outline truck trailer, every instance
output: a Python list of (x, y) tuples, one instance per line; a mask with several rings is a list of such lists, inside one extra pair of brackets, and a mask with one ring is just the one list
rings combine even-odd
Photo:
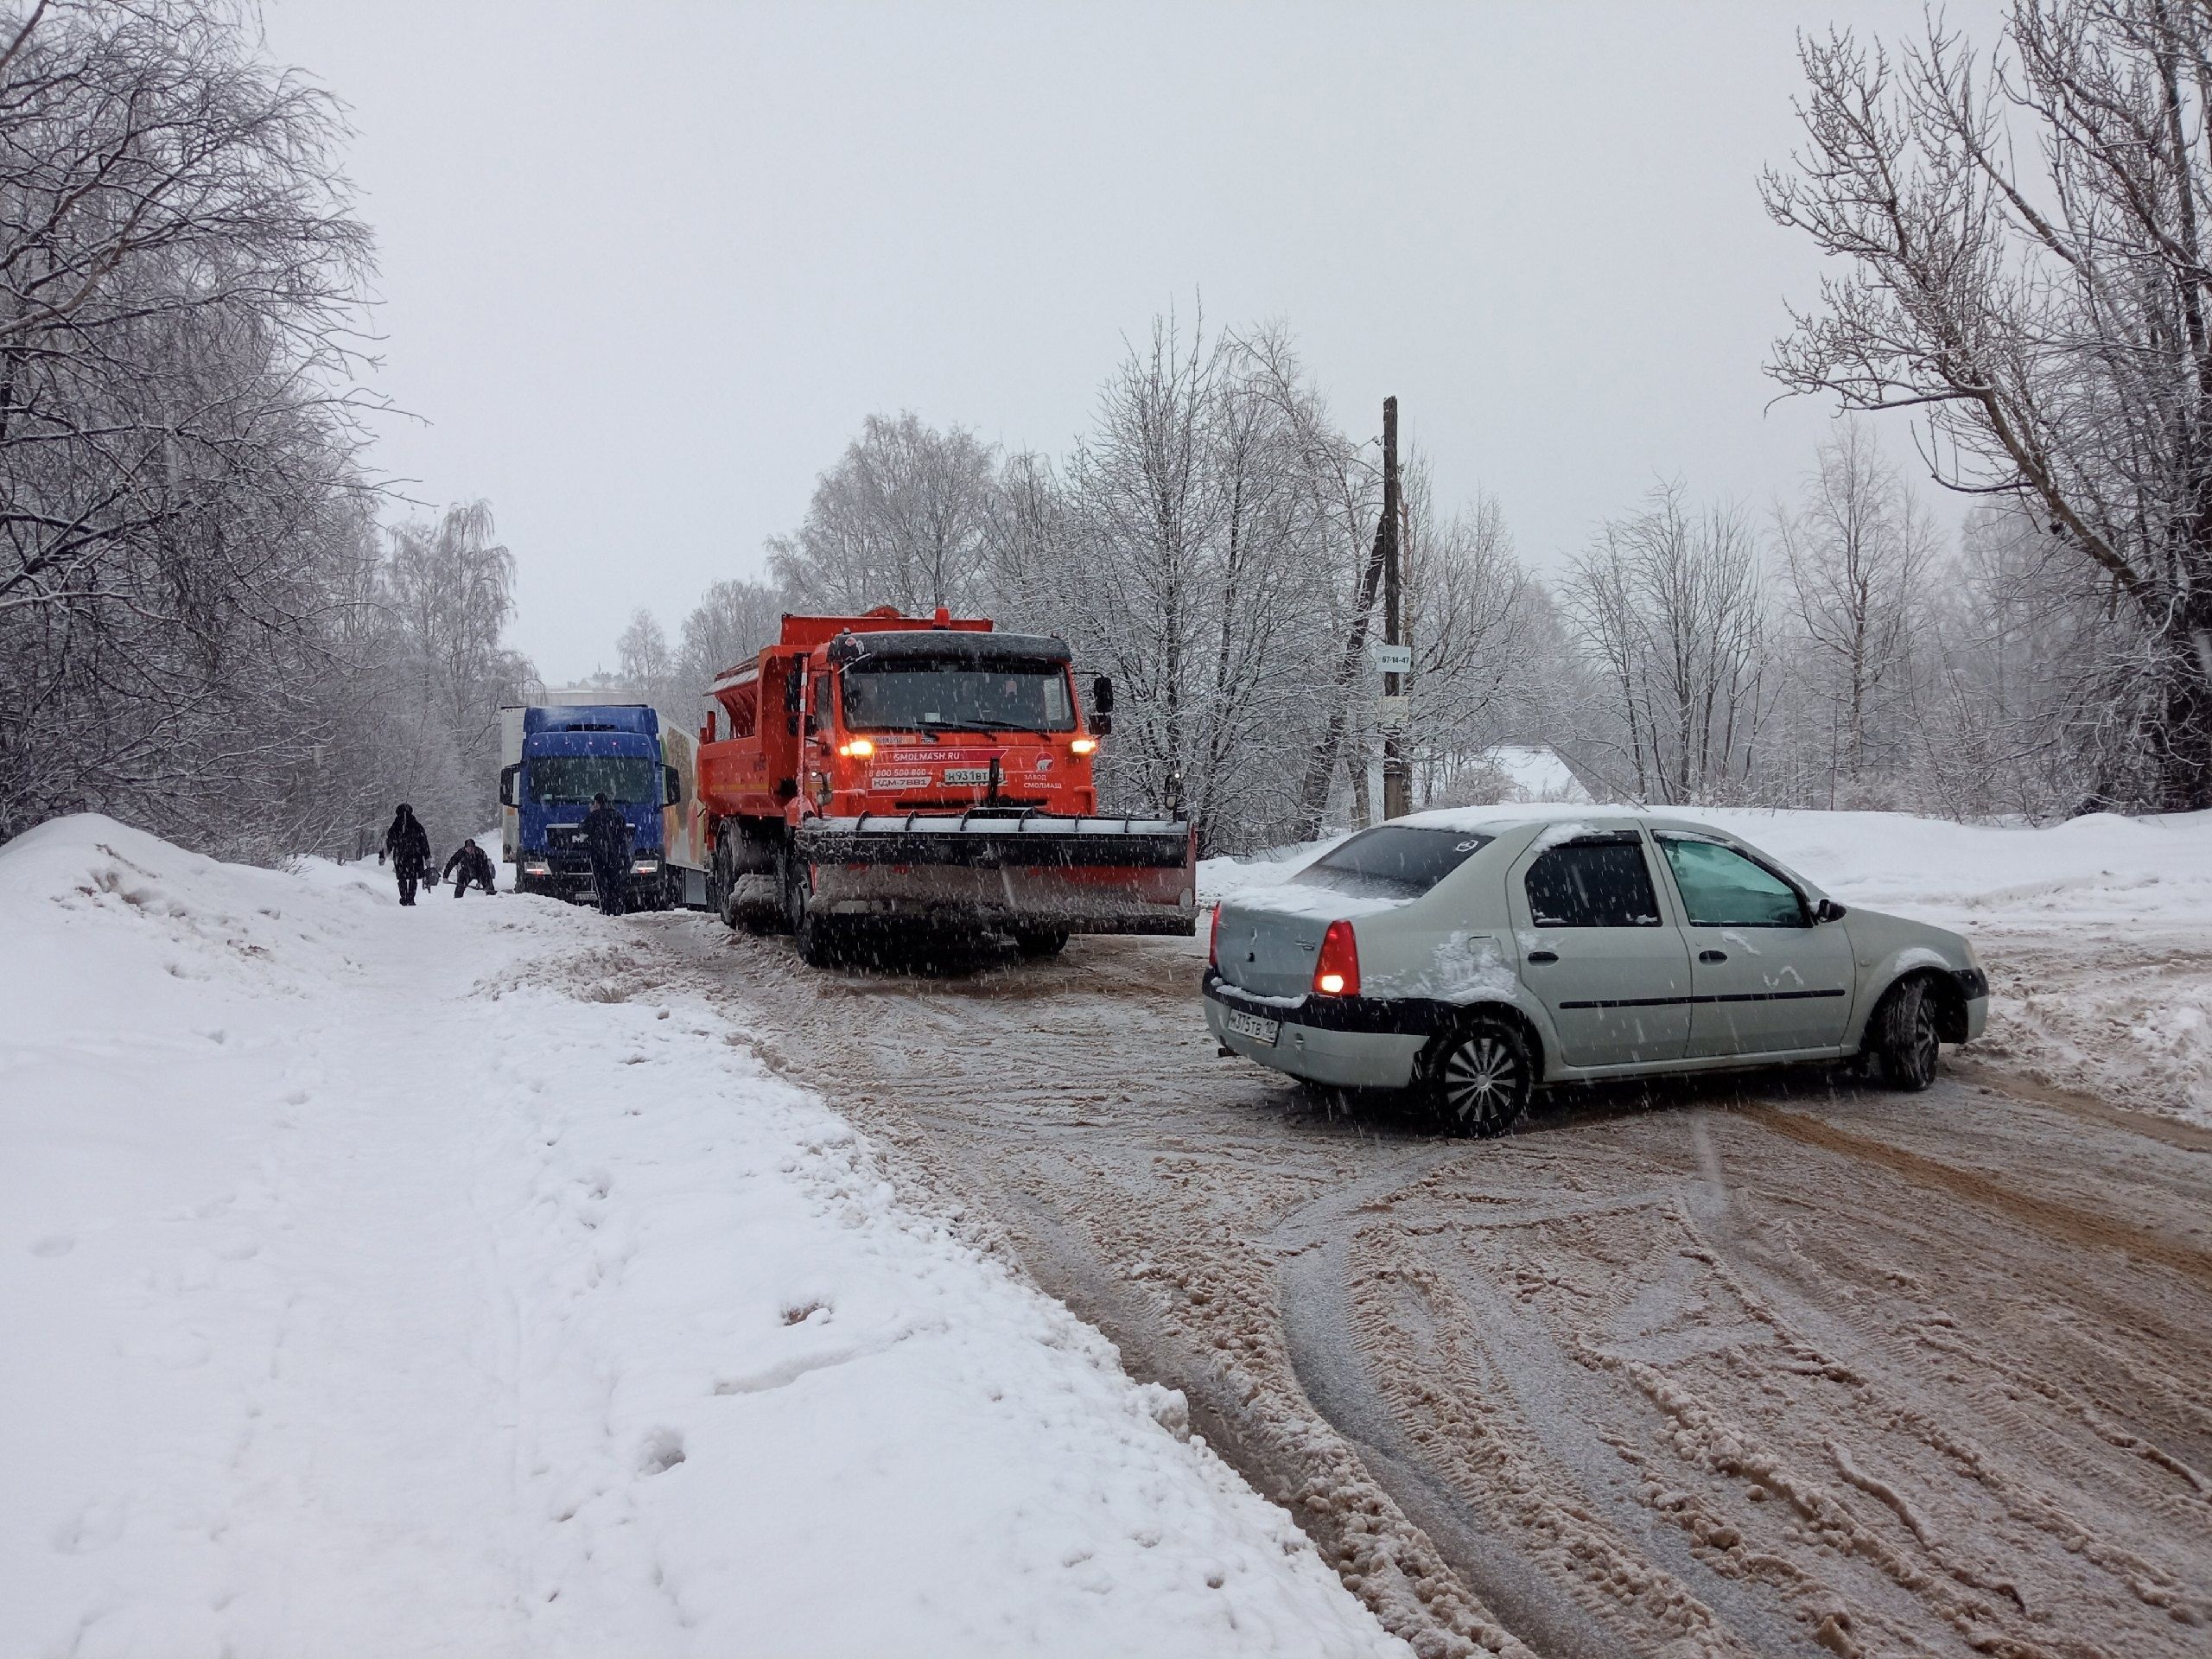
[(516, 866), (515, 889), (582, 902), (598, 897), (580, 827), (595, 794), (604, 792), (630, 825), (633, 851), (625, 906), (652, 909), (706, 905), (708, 872), (698, 837), (694, 740), (682, 723), (667, 721), (653, 707), (640, 703), (549, 703), (503, 709), (500, 788), (503, 858)]
[[(715, 679), (698, 753), (699, 831), (709, 861), (708, 901), (732, 926), (764, 917), (788, 927), (810, 964), (837, 959), (870, 935), (1002, 932), (1028, 955), (1051, 954), (1075, 933), (1193, 933), (1196, 923), (1195, 832), (1186, 820), (1100, 815), (1092, 770), (1100, 737), (1110, 730), (1111, 682), (1097, 679), (1088, 720), (1077, 696), (1069, 647), (1058, 638), (999, 633), (988, 619), (913, 618), (886, 607), (856, 617), (785, 615), (779, 640)], [(766, 906), (744, 900), (766, 885)]]

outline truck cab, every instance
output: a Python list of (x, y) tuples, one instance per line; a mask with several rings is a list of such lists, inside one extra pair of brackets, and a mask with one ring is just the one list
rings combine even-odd
[(1094, 757), (1110, 721), (1111, 685), (1096, 681), (1088, 721), (1078, 702), (1068, 645), (1055, 637), (1000, 633), (988, 619), (918, 618), (887, 607), (850, 617), (785, 615), (780, 639), (708, 687), (715, 709), (697, 751), (703, 844), (710, 849), (709, 906), (737, 925), (739, 885), (759, 877), (774, 883), (777, 910), (809, 961), (826, 960), (862, 931), (939, 929), (1007, 932), (1027, 952), (1057, 950), (1072, 932), (1190, 932), (1194, 925), (1193, 834), (1185, 820), (1098, 817)]
[(664, 811), (682, 798), (681, 779), (664, 761), (658, 715), (649, 705), (524, 707), (512, 742), (518, 750), (501, 769), (499, 801), (509, 810), (505, 853), (517, 864), (516, 890), (578, 900), (594, 893), (594, 878), (581, 827), (596, 794), (604, 793), (629, 824), (632, 851), (626, 902), (632, 908), (660, 908), (672, 900)]

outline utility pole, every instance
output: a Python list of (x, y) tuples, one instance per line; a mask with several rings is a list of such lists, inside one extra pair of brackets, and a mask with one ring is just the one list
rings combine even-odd
[(1383, 817), (1386, 821), (1404, 816), (1411, 810), (1409, 772), (1404, 753), (1408, 675), (1397, 668), (1404, 661), (1401, 584), (1401, 491), (1398, 461), (1396, 397), (1388, 397), (1383, 403), (1384, 483), (1382, 512), (1386, 649), (1381, 724), (1383, 733)]

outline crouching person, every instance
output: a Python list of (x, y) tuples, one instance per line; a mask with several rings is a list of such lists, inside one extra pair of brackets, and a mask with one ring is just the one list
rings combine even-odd
[(476, 841), (469, 840), (463, 842), (445, 863), (442, 878), (453, 877), (454, 897), (459, 898), (474, 884), (487, 893), (496, 893), (494, 868), (489, 856)]

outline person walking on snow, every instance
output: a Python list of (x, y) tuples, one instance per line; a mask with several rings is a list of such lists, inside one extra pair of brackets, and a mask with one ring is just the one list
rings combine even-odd
[(407, 803), (398, 805), (378, 855), (380, 863), (390, 858), (394, 865), (402, 906), (414, 906), (417, 885), (423, 879), (432, 857), (428, 835)]
[(609, 804), (607, 795), (603, 791), (594, 795), (594, 804), (582, 821), (581, 828), (603, 914), (621, 915), (624, 910), (624, 893), (632, 855), (632, 831), (625, 817)]
[(472, 884), (480, 886), (486, 893), (496, 893), (494, 869), (489, 856), (477, 842), (472, 839), (463, 842), (445, 863), (441, 878), (454, 877), (454, 897), (461, 897)]

